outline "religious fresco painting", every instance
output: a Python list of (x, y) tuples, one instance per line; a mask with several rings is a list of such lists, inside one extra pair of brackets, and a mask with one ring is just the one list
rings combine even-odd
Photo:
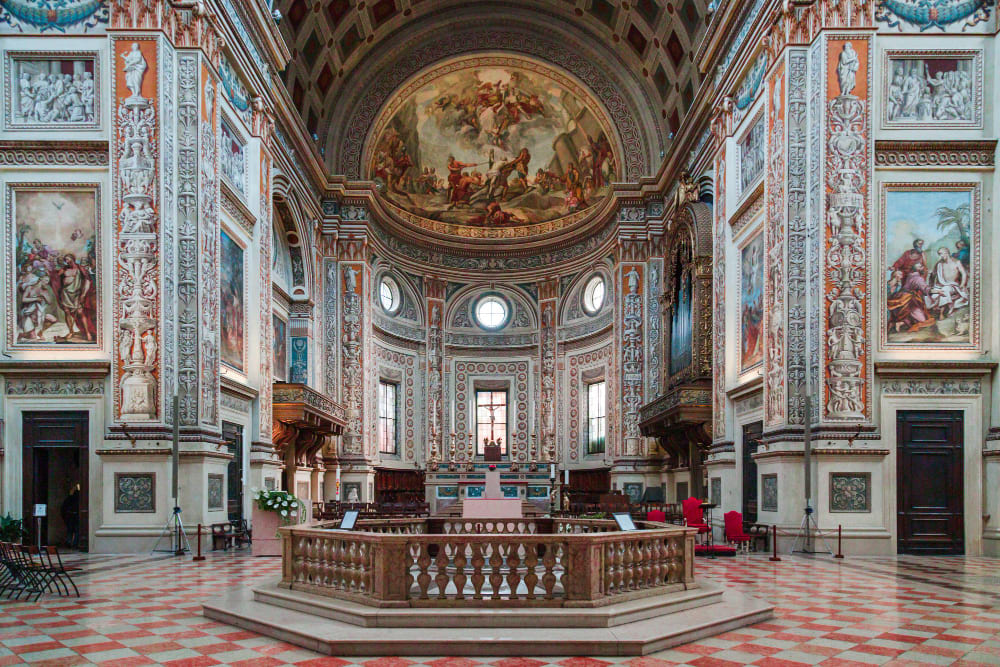
[(476, 57), (446, 64), (418, 78), (388, 107), (389, 119), (376, 129), (377, 137), (370, 151), (369, 174), (387, 199), (405, 211), (422, 218), (468, 226), (489, 227), (525, 226), (559, 218), (588, 208), (603, 200), (619, 173), (619, 161), (611, 140), (610, 124), (583, 90), (567, 77), (533, 61), (511, 57)]
[(221, 172), (229, 184), (233, 186), (241, 195), (245, 195), (246, 168), (245, 147), (238, 135), (231, 128), (228, 123), (223, 122), (221, 126), (221, 145), (220, 162)]
[(287, 376), (289, 363), (288, 360), (288, 327), (287, 322), (276, 314), (272, 313), (273, 325), (273, 357), (274, 361), (273, 372), (275, 380), (280, 381), (284, 381)]
[(755, 120), (743, 139), (739, 142), (739, 158), (740, 194), (744, 193), (763, 174), (765, 163), (766, 127), (765, 120), (762, 116)]
[(220, 236), (221, 253), (220, 281), (221, 289), (221, 358), (224, 363), (240, 371), (245, 370), (245, 283), (244, 250), (223, 230)]
[(26, 54), (11, 52), (6, 54), (5, 75), (8, 90), (15, 94), (6, 95), (5, 122), (6, 129), (97, 129), (99, 122), (98, 108), (100, 96), (97, 86), (97, 55), (92, 53), (80, 53)]
[(887, 72), (883, 120), (886, 127), (930, 126), (971, 127), (981, 123), (981, 56), (976, 52), (953, 53), (916, 52), (923, 55), (910, 55), (905, 52), (890, 52), (887, 56)]
[(740, 353), (740, 368), (742, 372), (754, 367), (763, 361), (763, 338), (762, 333), (763, 311), (763, 285), (764, 251), (763, 234), (758, 233), (741, 251), (741, 270), (740, 329), (741, 338)]
[(883, 258), (886, 314), (884, 341), (891, 345), (932, 345), (973, 346), (978, 329), (975, 314), (978, 310), (978, 224), (971, 187), (890, 187), (883, 190), (884, 229), (883, 234)]
[(7, 188), (8, 266), (8, 340), (9, 344), (27, 347), (57, 345), (92, 347), (100, 344), (100, 308), (99, 193), (97, 185), (50, 184), (41, 185), (11, 184)]

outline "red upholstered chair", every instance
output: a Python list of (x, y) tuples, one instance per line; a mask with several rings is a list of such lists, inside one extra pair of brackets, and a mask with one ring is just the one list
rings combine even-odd
[(666, 513), (661, 510), (651, 510), (647, 512), (646, 519), (648, 521), (666, 523)]
[(702, 502), (699, 498), (690, 497), (682, 501), (682, 506), (686, 526), (697, 528), (699, 535), (707, 533), (711, 530), (708, 524), (704, 522), (703, 511), (700, 506)]
[(724, 514), (724, 528), (725, 538), (727, 542), (746, 552), (749, 552), (749, 547), (753, 537), (744, 532), (742, 513), (735, 511), (731, 511)]

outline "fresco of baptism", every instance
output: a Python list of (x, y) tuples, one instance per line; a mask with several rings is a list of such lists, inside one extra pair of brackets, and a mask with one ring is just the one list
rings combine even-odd
[(424, 78), (392, 111), (372, 150), (371, 175), (385, 197), (405, 211), (424, 218), (465, 225), (495, 227), (532, 225), (588, 209), (603, 199), (618, 174), (618, 158), (606, 132), (607, 121), (594, 110), (595, 105), (569, 89), (573, 84), (553, 78), (536, 63), (527, 67), (481, 64), (482, 59), (467, 65), (449, 66), (439, 75)]

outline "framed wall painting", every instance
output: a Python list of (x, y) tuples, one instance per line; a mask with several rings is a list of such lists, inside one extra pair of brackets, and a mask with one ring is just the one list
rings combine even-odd
[(883, 183), (881, 190), (881, 253), (883, 308), (881, 339), (884, 349), (909, 349), (930, 347), (944, 349), (978, 349), (980, 334), (980, 185), (976, 183)]
[(224, 509), (224, 498), (225, 476), (222, 474), (208, 474), (207, 483), (207, 498), (208, 510), (212, 511)]
[(275, 313), (272, 313), (273, 327), (273, 376), (276, 381), (287, 381), (289, 364), (288, 357), (288, 325), (286, 321)]
[(979, 50), (886, 50), (882, 67), (884, 72), (882, 122), (884, 129), (910, 129), (924, 127), (936, 129), (949, 128), (977, 129), (982, 127), (983, 83), (983, 53)]
[(91, 349), (100, 347), (102, 338), (102, 288), (101, 209), (100, 186), (95, 183), (8, 183), (6, 189), (7, 300), (6, 305), (8, 346), (12, 348), (39, 349)]
[(245, 291), (245, 268), (243, 247), (233, 239), (227, 231), (222, 230), (220, 234), (220, 275), (221, 359), (223, 363), (241, 372), (245, 371), (245, 352), (246, 348), (245, 323), (246, 312)]
[(741, 250), (740, 275), (740, 311), (739, 316), (740, 338), (740, 372), (744, 372), (761, 364), (763, 359), (763, 318), (764, 244), (763, 233), (758, 232)]
[(221, 124), (221, 139), (220, 172), (225, 179), (242, 196), (246, 196), (246, 155), (245, 142), (225, 119)]
[(765, 511), (774, 512), (778, 511), (778, 478), (776, 473), (770, 473), (761, 475), (761, 499), (760, 510)]
[(4, 60), (4, 76), (8, 93), (4, 102), (4, 129), (8, 131), (25, 130), (100, 130), (101, 117), (100, 60), (96, 51), (41, 52), (37, 51), (7, 51)]
[(739, 192), (741, 196), (749, 190), (763, 174), (765, 165), (766, 135), (766, 125), (763, 113), (751, 122), (750, 126), (738, 143), (739, 175)]

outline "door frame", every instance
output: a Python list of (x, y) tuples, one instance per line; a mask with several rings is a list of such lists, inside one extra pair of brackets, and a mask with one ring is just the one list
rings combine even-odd
[(983, 484), (983, 470), (982, 447), (984, 435), (982, 423), (983, 396), (979, 393), (967, 395), (882, 395), (882, 437), (889, 451), (883, 466), (883, 480), (882, 489), (885, 511), (884, 526), (891, 536), (891, 554), (898, 554), (898, 492), (896, 480), (898, 465), (897, 419), (899, 411), (918, 410), (953, 410), (963, 412), (963, 477), (965, 481), (963, 507), (965, 556), (981, 556), (983, 552), (983, 526), (982, 522)]
[[(101, 393), (73, 395), (52, 395), (38, 396), (6, 395), (3, 411), (6, 448), (3, 459), (3, 482), (0, 486), (4, 512), (9, 512), (16, 517), (24, 518), (23, 497), (21, 486), (23, 470), (23, 449), (22, 412), (79, 411), (88, 413), (88, 452), (89, 520), (87, 540), (88, 550), (92, 552), (100, 550), (100, 538), (94, 537), (103, 525), (106, 513), (105, 500), (101, 495), (102, 483), (102, 466), (96, 450), (104, 443), (104, 414), (103, 375), (101, 379), (79, 378), (89, 387), (97, 386)], [(31, 508), (27, 508), (27, 514), (31, 515)], [(66, 380), (71, 384), (77, 380)], [(107, 494), (108, 498), (113, 498), (113, 494)]]
[(760, 440), (763, 436), (763, 419), (754, 419), (739, 425), (740, 443), (739, 453), (740, 467), (740, 511), (744, 516), (744, 520), (750, 520), (747, 516), (746, 510), (747, 506), (747, 474), (746, 465), (748, 461), (754, 465), (754, 500), (757, 504), (756, 515), (752, 518), (755, 523), (760, 513), (759, 500), (760, 489), (759, 472), (755, 461), (746, 455), (747, 431), (751, 425), (760, 423), (760, 434), (757, 439), (759, 450)]
[[(24, 527), (31, 533), (34, 540), (38, 539), (35, 533), (37, 523), (32, 515), (33, 502), (24, 502), (29, 496), (37, 497), (35, 473), (37, 469), (35, 460), (38, 450), (48, 450), (61, 449), (79, 453), (80, 492), (79, 509), (80, 536), (78, 540), (84, 547), (88, 546), (87, 538), (90, 524), (90, 506), (89, 455), (90, 449), (89, 426), (89, 414), (84, 410), (47, 410), (43, 411), (25, 411), (21, 412), (22, 438), (22, 456), (24, 462), (22, 466), (22, 505), (27, 504), (24, 520)], [(56, 420), (71, 413), (80, 427), (76, 437), (82, 437), (84, 441), (73, 446), (58, 446), (50, 447), (26, 444), (24, 424), (30, 419), (34, 421)], [(59, 511), (57, 507), (48, 507), (48, 514)], [(42, 523), (48, 528), (47, 518)], [(30, 458), (26, 451), (31, 448)], [(47, 537), (44, 541), (48, 543)]]

